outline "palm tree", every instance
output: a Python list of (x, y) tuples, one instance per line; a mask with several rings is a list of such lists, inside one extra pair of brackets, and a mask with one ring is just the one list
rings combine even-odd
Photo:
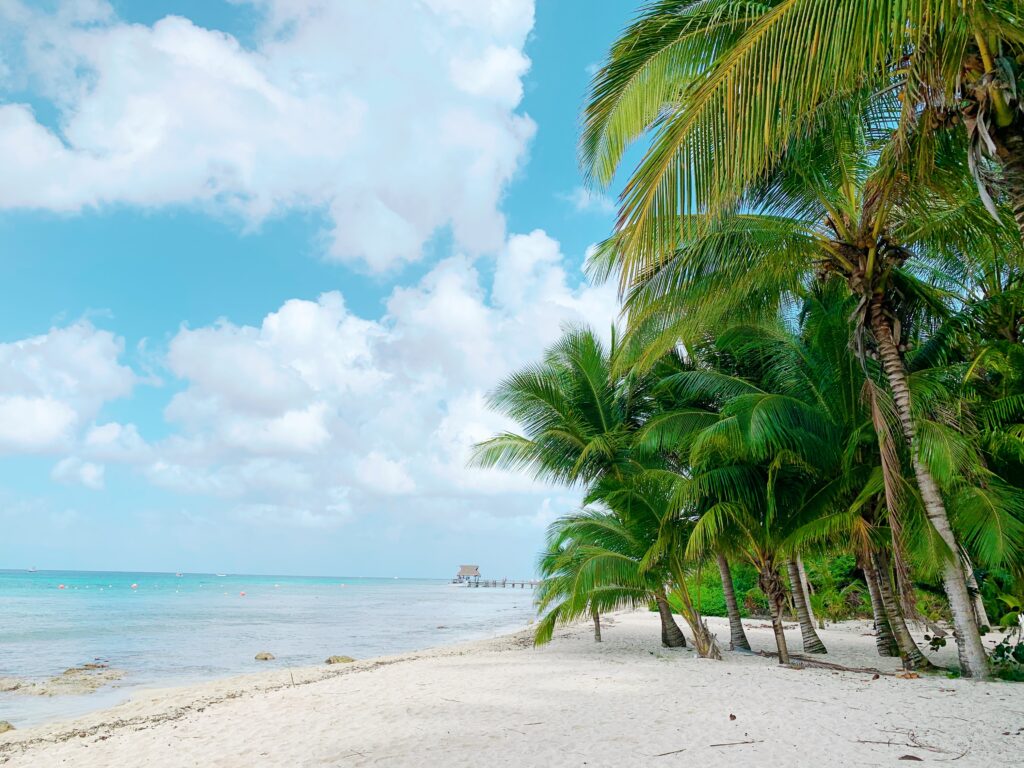
[[(784, 596), (775, 566), (784, 563), (788, 567), (806, 651), (824, 650), (806, 608), (801, 608), (800, 579), (794, 556), (801, 548), (825, 541), (852, 546), (862, 562), (871, 562), (871, 553), (881, 545), (880, 530), (864, 513), (864, 499), (876, 499), (887, 484), (906, 482), (886, 473), (873, 419), (876, 414), (864, 392), (872, 393), (863, 367), (847, 343), (850, 311), (856, 302), (836, 280), (805, 297), (798, 335), (778, 326), (741, 326), (726, 330), (716, 340), (712, 357), (703, 348), (696, 353), (716, 363), (717, 370), (698, 370), (666, 378), (664, 385), (696, 392), (721, 392), (720, 422), (712, 428), (701, 428), (689, 442), (690, 497), (705, 496), (706, 511), (691, 537), (692, 556), (733, 536), (730, 547), (743, 553), (759, 570), (762, 588), (776, 603), (772, 610), (779, 624)], [(925, 663), (898, 613), (890, 617), (879, 592), (874, 604), (880, 631), (898, 624), (904, 656), (917, 666)], [(872, 564), (865, 569), (869, 579), (878, 573)], [(869, 581), (874, 596), (878, 580)]]
[[(612, 510), (619, 518), (636, 526), (642, 526), (648, 533), (646, 548), (641, 561), (643, 571), (664, 574), (661, 583), (669, 583), (682, 608), (682, 614), (693, 634), (695, 647), (701, 657), (719, 659), (720, 655), (716, 641), (696, 608), (689, 591), (687, 563), (684, 556), (694, 522), (680, 513), (675, 504), (674, 493), (677, 477), (674, 473), (660, 469), (650, 469), (634, 474), (625, 481), (615, 478), (600, 481), (592, 488), (587, 498), (589, 502), (600, 502)], [(656, 604), (663, 617), (663, 629), (666, 625), (664, 617), (671, 618), (668, 601), (659, 599)]]
[[(549, 528), (547, 550), (539, 561), (542, 580), (538, 589), (538, 610), (544, 614), (537, 628), (535, 639), (538, 644), (549, 642), (556, 626), (617, 609), (657, 604), (662, 622), (662, 643), (668, 647), (685, 646), (685, 638), (672, 617), (665, 588), (667, 574), (657, 569), (645, 569), (640, 565), (651, 541), (651, 532), (641, 519), (626, 520), (610, 512), (585, 509), (577, 513), (559, 518)], [(599, 623), (595, 622), (595, 640), (600, 641)]]
[(790, 589), (801, 632), (804, 650), (808, 653), (827, 653), (827, 649), (816, 632), (810, 609), (808, 597), (804, 591), (797, 562), (795, 556), (787, 560), (786, 565), (790, 583)]
[[(651, 375), (615, 374), (614, 361), (617, 351), (616, 334), (612, 334), (612, 346), (608, 351), (590, 329), (570, 329), (546, 352), (543, 362), (512, 374), (490, 396), (490, 405), (519, 423), (525, 434), (506, 432), (476, 446), (473, 460), (478, 466), (529, 469), (537, 479), (587, 488), (588, 499), (613, 510), (646, 508), (644, 515), (601, 518), (610, 526), (617, 519), (623, 528), (619, 532), (630, 531), (636, 546), (645, 541), (637, 527), (667, 513), (652, 495), (657, 489), (633, 479), (646, 469), (660, 466), (661, 458), (637, 442), (637, 431), (646, 420), (657, 415), (658, 401), (649, 393), (655, 379)], [(648, 590), (661, 613), (664, 643), (674, 646), (686, 643), (672, 617), (663, 584), (682, 573), (681, 566), (670, 557), (653, 557), (649, 552), (632, 549), (631, 555), (646, 576), (661, 585)], [(552, 529), (553, 545), (541, 564), (542, 570), (551, 575), (551, 601), (567, 592), (556, 583), (560, 573), (575, 573), (577, 547), (561, 548), (563, 527), (577, 532), (581, 521), (571, 516)], [(674, 588), (683, 600), (684, 616), (694, 632), (699, 654), (716, 655), (713, 641), (688, 595), (686, 584), (677, 580)], [(587, 606), (585, 590), (563, 607), (563, 602), (554, 603), (553, 623), (565, 616), (579, 617)], [(625, 582), (616, 577), (609, 582), (613, 589), (637, 589), (637, 581)], [(654, 526), (654, 542), (670, 528)], [(588, 583), (601, 584), (598, 575), (592, 574)], [(595, 598), (598, 612), (602, 602)]]

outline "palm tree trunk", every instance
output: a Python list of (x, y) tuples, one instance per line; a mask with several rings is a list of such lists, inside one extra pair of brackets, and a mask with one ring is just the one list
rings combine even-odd
[(783, 617), (786, 601), (786, 595), (784, 587), (777, 571), (772, 563), (765, 563), (759, 570), (759, 585), (768, 600), (771, 612), (772, 624), (779, 656), (779, 663), (786, 665), (791, 664), (783, 627)]
[(683, 614), (694, 636), (694, 646), (701, 658), (709, 658), (720, 660), (721, 656), (714, 635), (712, 635), (703, 619), (693, 603), (687, 587), (683, 570), (677, 561), (672, 563), (671, 570), (676, 583), (676, 592), (679, 597), (683, 607)]
[(879, 585), (879, 575), (869, 554), (860, 558), (870, 598), (874, 623), (876, 647), (879, 656), (886, 657), (899, 656), (899, 649), (882, 600)]
[(823, 629), (825, 628), (823, 621), (818, 620), (814, 612), (811, 599), (813, 589), (806, 574), (802, 558), (798, 553), (796, 560), (801, 584), (807, 599), (807, 610), (812, 622), (817, 625), (818, 628)]
[(723, 554), (718, 553), (717, 558), (730, 627), (730, 650), (739, 649), (752, 650), (745, 633), (742, 622), (728, 560)]
[(910, 448), (911, 459), (927, 517), (951, 551), (952, 557), (946, 558), (942, 566), (943, 582), (951, 610), (962, 676), (983, 679), (989, 676), (987, 657), (980, 636), (964, 574), (959, 562), (959, 551), (940, 492), (928, 469), (920, 459), (915, 447), (915, 427), (911, 410), (907, 371), (894, 338), (890, 322), (885, 313), (884, 295), (873, 296), (870, 305), (870, 322), (882, 365), (887, 378), (905, 438)]
[(795, 560), (791, 558), (787, 562), (787, 569), (790, 581), (793, 600), (800, 627), (804, 653), (827, 654), (827, 649), (816, 632), (813, 621), (808, 611), (807, 598), (800, 578), (799, 569)]
[(602, 642), (600, 616), (597, 610), (592, 610), (592, 616), (594, 627), (594, 640), (598, 643)]
[(979, 625), (986, 626), (990, 624), (974, 571), (973, 565), (967, 553), (963, 551), (962, 555), (965, 574), (968, 590), (971, 596), (976, 619)]
[(888, 559), (884, 553), (876, 552), (871, 554), (873, 566), (876, 573), (879, 596), (882, 601), (889, 624), (893, 632), (903, 666), (908, 670), (918, 670), (932, 668), (931, 664), (920, 650), (910, 633), (891, 587)]
[(674, 620), (665, 592), (662, 590), (655, 594), (655, 597), (661, 621), (662, 639), (662, 644), (666, 647), (686, 647), (686, 640), (681, 630)]

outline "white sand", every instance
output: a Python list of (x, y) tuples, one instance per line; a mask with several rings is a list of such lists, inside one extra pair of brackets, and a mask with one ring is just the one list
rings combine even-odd
[[(148, 694), (112, 709), (73, 721), (0, 734), (0, 763), (9, 766), (97, 768), (204, 766), (393, 766), (490, 768), (496, 766), (839, 766), (894, 765), (906, 754), (930, 763), (953, 761), (955, 766), (1024, 765), (1024, 684), (978, 683), (935, 676), (909, 680), (811, 668), (786, 669), (763, 657), (728, 653), (722, 662), (697, 659), (692, 651), (661, 649), (656, 614), (634, 613), (606, 618), (603, 644), (592, 643), (589, 625), (562, 630), (551, 645), (535, 650), (524, 635), (335, 667), (278, 671)], [(899, 663), (877, 657), (865, 623), (856, 621), (821, 631), (831, 662), (896, 671)], [(766, 622), (750, 621), (747, 633), (756, 648), (770, 649), (773, 638)], [(721, 639), (729, 636), (723, 619), (708, 622)], [(793, 648), (799, 651), (799, 632), (786, 632)], [(951, 662), (950, 648), (938, 660)]]

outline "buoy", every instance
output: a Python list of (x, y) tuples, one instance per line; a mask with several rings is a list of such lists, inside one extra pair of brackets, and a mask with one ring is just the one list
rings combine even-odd
[(60, 584), (57, 588), (62, 590), (67, 588), (66, 587), (64, 584)]
[(242, 597), (246, 596), (246, 592), (242, 591), (238, 594)]
[(136, 589), (138, 588), (138, 584), (136, 583), (132, 583), (130, 588), (132, 589)]

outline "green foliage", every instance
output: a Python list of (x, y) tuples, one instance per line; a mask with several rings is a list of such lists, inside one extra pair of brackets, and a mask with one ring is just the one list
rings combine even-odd
[(1012, 628), (1021, 626), (1021, 615), (1024, 614), (1024, 596), (1004, 594), (999, 596), (999, 600), (1003, 604), (1001, 614), (998, 622), (1000, 626), (1005, 627)]
[[(724, 617), (728, 615), (722, 584), (717, 570), (706, 568), (686, 580), (696, 606), (702, 615)], [(742, 617), (747, 617), (755, 615), (764, 616), (768, 611), (767, 603), (757, 585), (757, 572), (750, 566), (743, 563), (730, 564), (735, 589)], [(675, 595), (670, 595), (669, 602), (674, 612), (680, 613), (682, 608), (679, 598)], [(749, 605), (746, 598), (749, 594), (751, 598)]]
[[(491, 405), (520, 424), (523, 434), (502, 434), (476, 448), (479, 465), (525, 470), (542, 480), (582, 487), (592, 512), (629, 531), (629, 564), (613, 567), (568, 517), (561, 520), (542, 567), (550, 594), (573, 595), (559, 622), (599, 605), (607, 590), (674, 584), (706, 614), (726, 613), (721, 587), (708, 565), (722, 555), (733, 563), (736, 595), (747, 615), (768, 610), (756, 572), (779, 610), (778, 576), (799, 555), (806, 561), (814, 612), (831, 621), (871, 616), (869, 593), (857, 565), (879, 557), (905, 582), (914, 579), (917, 611), (932, 621), (951, 614), (936, 581), (949, 557), (968, 556), (990, 612), (1024, 573), (1024, 250), (997, 172), (993, 133), (1015, 119), (1024, 128), (1017, 88), (1024, 42), (1015, 5), (981, 0), (776, 2), (653, 0), (618, 40), (594, 80), (584, 116), (581, 156), (591, 182), (610, 183), (629, 145), (647, 134), (649, 149), (625, 187), (615, 232), (593, 255), (588, 268), (598, 279), (619, 275), (628, 325), (607, 349), (588, 329), (569, 330), (540, 363), (513, 374), (492, 394)], [(957, 610), (959, 638), (978, 640), (969, 610)], [(960, 647), (975, 673), (985, 673), (979, 642)], [(950, 596), (965, 594), (954, 578)]]
[(1017, 682), (1024, 682), (1024, 624), (1020, 623), (1019, 617), (1024, 608), (1024, 599), (1018, 597), (1006, 596), (1010, 598), (1006, 601), (1008, 605), (1012, 605), (1016, 610), (1015, 619), (1017, 623), (1006, 634), (993, 651), (992, 660), (996, 675), (1001, 679)]
[(753, 616), (769, 616), (771, 608), (768, 601), (764, 594), (759, 587), (754, 587), (743, 593), (736, 593), (743, 596), (740, 604), (742, 613)]
[(856, 618), (868, 618), (872, 616), (869, 595), (865, 584), (857, 571), (855, 558), (846, 552), (834, 556), (811, 558), (804, 560), (809, 582), (812, 586), (811, 605), (816, 616), (827, 621), (841, 621)]
[(915, 606), (918, 614), (932, 622), (949, 621), (951, 617), (948, 603), (941, 591), (925, 589), (915, 584)]

